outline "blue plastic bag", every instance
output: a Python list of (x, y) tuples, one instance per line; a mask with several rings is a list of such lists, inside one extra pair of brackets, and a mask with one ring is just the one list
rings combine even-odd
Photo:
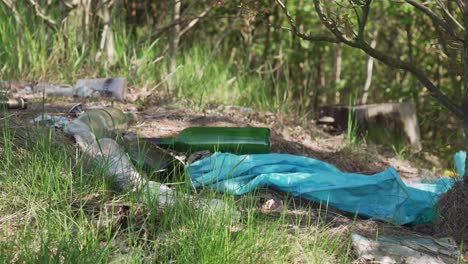
[(465, 168), (466, 152), (464, 151), (460, 151), (455, 154), (454, 159), (457, 172), (460, 176), (461, 177), (463, 177), (465, 172)]
[(271, 154), (237, 155), (226, 153), (216, 153), (211, 156), (187, 166), (187, 172), (195, 188), (206, 187), (219, 191), (237, 195), (241, 195), (261, 187), (272, 187), (291, 194), (295, 196), (322, 203), (350, 213), (355, 213), (372, 218), (389, 222), (399, 225), (427, 223), (435, 218), (434, 207), (440, 195), (448, 189), (437, 185), (447, 183), (428, 183), (421, 189), (410, 187), (403, 182), (394, 168), (390, 168), (382, 172), (372, 175), (366, 175), (351, 173), (344, 173), (335, 167), (327, 163), (307, 157), (285, 154)]

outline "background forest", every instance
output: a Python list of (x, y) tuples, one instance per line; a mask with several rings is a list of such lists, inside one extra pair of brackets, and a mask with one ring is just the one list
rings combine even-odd
[[(52, 1), (18, 1), (2, 0), (0, 31), (0, 76), (5, 80), (42, 81), (72, 83), (79, 77), (126, 76), (132, 87), (156, 94), (156, 101), (171, 94), (190, 99), (197, 104), (214, 104), (226, 102), (238, 105), (252, 106), (258, 109), (284, 113), (304, 122), (316, 117), (318, 107), (331, 104), (350, 104), (414, 101), (416, 105), (423, 138), (424, 150), (439, 154), (446, 159), (456, 150), (462, 147), (460, 124), (432, 98), (420, 82), (406, 71), (390, 67), (349, 46), (319, 41), (303, 41), (295, 35), (279, 5), (272, 1)], [(434, 21), (406, 2), (378, 1), (373, 4), (367, 21), (366, 38), (370, 45), (383, 52), (413, 63), (422, 69), (438, 87), (455, 101), (462, 99), (462, 50), (460, 44), (445, 37), (447, 33), (435, 25)], [(290, 0), (286, 5), (299, 30), (313, 36), (322, 34), (325, 30), (315, 13), (312, 1)], [(352, 1), (336, 1), (329, 8), (346, 30), (353, 26)], [(455, 1), (433, 1), (428, 6), (439, 10), (445, 16), (457, 14)], [(147, 97), (138, 102), (143, 105), (151, 103)], [(454, 27), (460, 27), (453, 18)]]

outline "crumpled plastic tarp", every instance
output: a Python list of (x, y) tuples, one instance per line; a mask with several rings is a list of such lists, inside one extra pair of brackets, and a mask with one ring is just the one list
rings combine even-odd
[(325, 206), (330, 206), (348, 212), (400, 225), (429, 223), (435, 219), (435, 207), (440, 195), (447, 191), (453, 184), (454, 180), (448, 178), (440, 179), (434, 182), (422, 182), (408, 186), (402, 181), (394, 167), (373, 175), (365, 175), (353, 173), (344, 173), (332, 165), (312, 158), (287, 154), (267, 154), (237, 155), (226, 153), (214, 153), (213, 155), (187, 166), (186, 171), (191, 180), (194, 187), (208, 187), (218, 191), (237, 195), (241, 195), (261, 187), (272, 187), (291, 194), (295, 196), (322, 203)]

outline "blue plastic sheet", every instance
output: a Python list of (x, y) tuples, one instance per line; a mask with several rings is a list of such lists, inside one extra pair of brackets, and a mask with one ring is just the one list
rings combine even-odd
[(407, 186), (401, 179), (393, 167), (371, 176), (352, 173), (344, 173), (332, 165), (318, 160), (306, 157), (286, 154), (271, 154), (237, 155), (226, 153), (216, 153), (211, 156), (187, 166), (187, 172), (195, 188), (208, 187), (218, 191), (237, 195), (241, 195), (261, 187), (272, 187), (299, 197), (318, 202), (348, 212), (393, 223), (399, 225), (428, 223), (435, 218), (434, 207), (438, 200), (440, 195), (449, 189), (454, 180), (446, 179), (432, 183), (423, 183), (414, 187)]

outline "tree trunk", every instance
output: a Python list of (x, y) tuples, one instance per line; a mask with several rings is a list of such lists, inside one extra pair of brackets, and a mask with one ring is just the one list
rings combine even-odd
[[(363, 90), (361, 101), (361, 104), (367, 104), (369, 91), (371, 84), (373, 73), (373, 69), (374, 59), (372, 56), (368, 56), (367, 69), (367, 75)], [(375, 22), (373, 23), (374, 27), (372, 34), (372, 39), (370, 43), (371, 48), (375, 48), (377, 44), (377, 42), (378, 32), (377, 27)]]
[(322, 46), (317, 47), (317, 52), (318, 56), (315, 61), (316, 75), (314, 79), (314, 83), (313, 88), (314, 86), (313, 97), (313, 108), (315, 112), (317, 112), (319, 108), (320, 100), (320, 91), (322, 91), (324, 86), (325, 86), (325, 77), (323, 68), (324, 62), (324, 55), (323, 57), (324, 50)]
[(270, 49), (270, 41), (271, 29), (270, 27), (271, 15), (268, 14), (266, 18), (266, 23), (267, 21), (265, 36), (264, 42), (263, 53), (262, 55), (263, 61), (267, 61)]
[(340, 94), (339, 85), (341, 81), (342, 63), (342, 46), (338, 44), (336, 47), (334, 70), (333, 75), (333, 79), (335, 90), (335, 104), (339, 104), (340, 102)]
[(109, 8), (111, 7), (102, 0), (101, 1), (102, 18), (103, 26), (103, 30), (101, 36), (101, 41), (99, 49), (96, 55), (96, 60), (99, 60), (101, 56), (103, 51), (105, 51), (107, 56), (107, 61), (108, 61), (110, 65), (112, 65), (114, 61), (115, 49), (114, 45), (112, 28), (110, 26), (110, 13)]
[(180, 19), (181, 0), (172, 0), (172, 23), (176, 23), (175, 24), (172, 29), (172, 32), (170, 40), (170, 55), (169, 68), (169, 72), (172, 73), (176, 71), (177, 64), (176, 62), (177, 50), (179, 43), (180, 37), (179, 32), (180, 34), (180, 24), (178, 23)]

